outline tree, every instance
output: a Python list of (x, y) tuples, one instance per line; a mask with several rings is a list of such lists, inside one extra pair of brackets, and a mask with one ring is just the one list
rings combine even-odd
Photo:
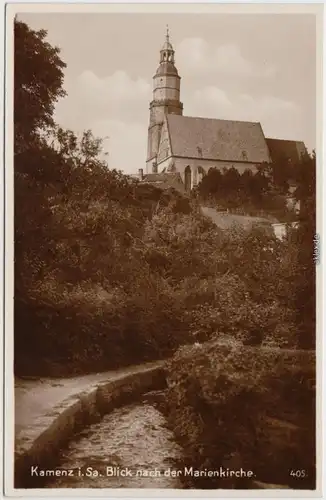
[(262, 210), (271, 214), (282, 218), (289, 215), (286, 202), (285, 190), (284, 186), (278, 186), (273, 181), (273, 169), (271, 165), (265, 163), (257, 165), (257, 172), (247, 169), (241, 174), (233, 167), (221, 171), (217, 169), (211, 169), (198, 186), (197, 191), (197, 195), (202, 202), (210, 201), (221, 207), (233, 209), (240, 209), (245, 212), (252, 215)]
[(62, 162), (56, 153), (47, 143), (44, 133), (54, 126), (53, 113), (55, 104), (59, 98), (65, 95), (63, 87), (63, 69), (65, 65), (59, 57), (59, 49), (51, 47), (45, 40), (46, 31), (33, 31), (23, 22), (15, 20), (14, 25), (14, 163), (15, 198), (15, 279), (16, 295), (26, 287), (29, 280), (26, 276), (42, 269), (41, 262), (51, 260), (53, 217), (49, 203), (49, 186), (62, 167)]
[(213, 198), (218, 199), (219, 195), (223, 192), (222, 186), (222, 182), (223, 176), (219, 169), (214, 169), (212, 168), (202, 179), (198, 186), (198, 194), (202, 199), (206, 199), (210, 197), (215, 197)]
[(289, 190), (289, 181), (293, 179), (294, 171), (295, 166), (285, 157), (281, 156), (271, 165), (273, 184), (284, 194), (288, 194)]
[(14, 62), (14, 99), (15, 155), (25, 151), (41, 132), (54, 125), (53, 114), (55, 105), (58, 99), (66, 94), (63, 88), (63, 70), (66, 66), (59, 56), (60, 50), (56, 47), (52, 47), (45, 39), (47, 34), (46, 30), (34, 31), (21, 21), (15, 20), (14, 25), (14, 49), (15, 53)]

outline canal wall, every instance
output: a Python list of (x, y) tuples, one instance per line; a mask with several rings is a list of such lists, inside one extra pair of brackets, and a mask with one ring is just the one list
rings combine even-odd
[(105, 415), (114, 409), (139, 399), (142, 394), (149, 391), (166, 388), (166, 379), (163, 361), (153, 365), (145, 366), (134, 373), (125, 374), (112, 380), (102, 382), (98, 385), (66, 399), (48, 414), (42, 415), (35, 421), (31, 422), (30, 429), (26, 428), (23, 436), (15, 446), (15, 469), (14, 478), (15, 488), (33, 488), (33, 478), (31, 474), (31, 467), (38, 466), (43, 469), (54, 467), (57, 462), (59, 451), (65, 447), (71, 438), (87, 426), (101, 419)]

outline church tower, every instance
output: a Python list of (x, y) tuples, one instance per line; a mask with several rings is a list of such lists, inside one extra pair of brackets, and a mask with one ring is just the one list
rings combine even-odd
[(183, 109), (183, 105), (180, 101), (180, 77), (174, 63), (174, 50), (169, 39), (169, 31), (167, 27), (166, 40), (160, 52), (160, 64), (153, 78), (153, 99), (150, 104), (150, 118), (148, 132), (148, 142), (146, 168), (148, 173), (152, 172), (156, 172), (156, 160), (159, 147), (162, 126), (165, 114), (175, 114), (182, 115)]

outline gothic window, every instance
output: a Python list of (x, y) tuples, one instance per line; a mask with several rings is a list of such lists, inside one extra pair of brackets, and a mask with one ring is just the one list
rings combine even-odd
[(184, 180), (185, 188), (186, 192), (190, 192), (191, 190), (192, 178), (191, 169), (189, 165), (185, 168), (185, 182)]
[(205, 174), (205, 172), (203, 168), (204, 167), (199, 166), (197, 170), (197, 183), (199, 184), (202, 180)]
[(244, 160), (248, 160), (248, 156), (246, 151), (242, 151), (242, 157)]

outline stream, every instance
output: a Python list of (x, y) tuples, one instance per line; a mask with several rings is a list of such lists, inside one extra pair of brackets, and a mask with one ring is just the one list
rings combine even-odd
[(175, 462), (182, 454), (180, 447), (175, 443), (172, 432), (166, 427), (166, 421), (164, 415), (159, 411), (155, 393), (144, 394), (142, 402), (122, 407), (104, 416), (101, 421), (88, 427), (72, 440), (66, 450), (61, 453), (59, 468), (64, 471), (74, 470), (71, 475), (53, 478), (47, 486), (53, 488), (182, 488), (180, 480), (169, 473), (175, 469)]

